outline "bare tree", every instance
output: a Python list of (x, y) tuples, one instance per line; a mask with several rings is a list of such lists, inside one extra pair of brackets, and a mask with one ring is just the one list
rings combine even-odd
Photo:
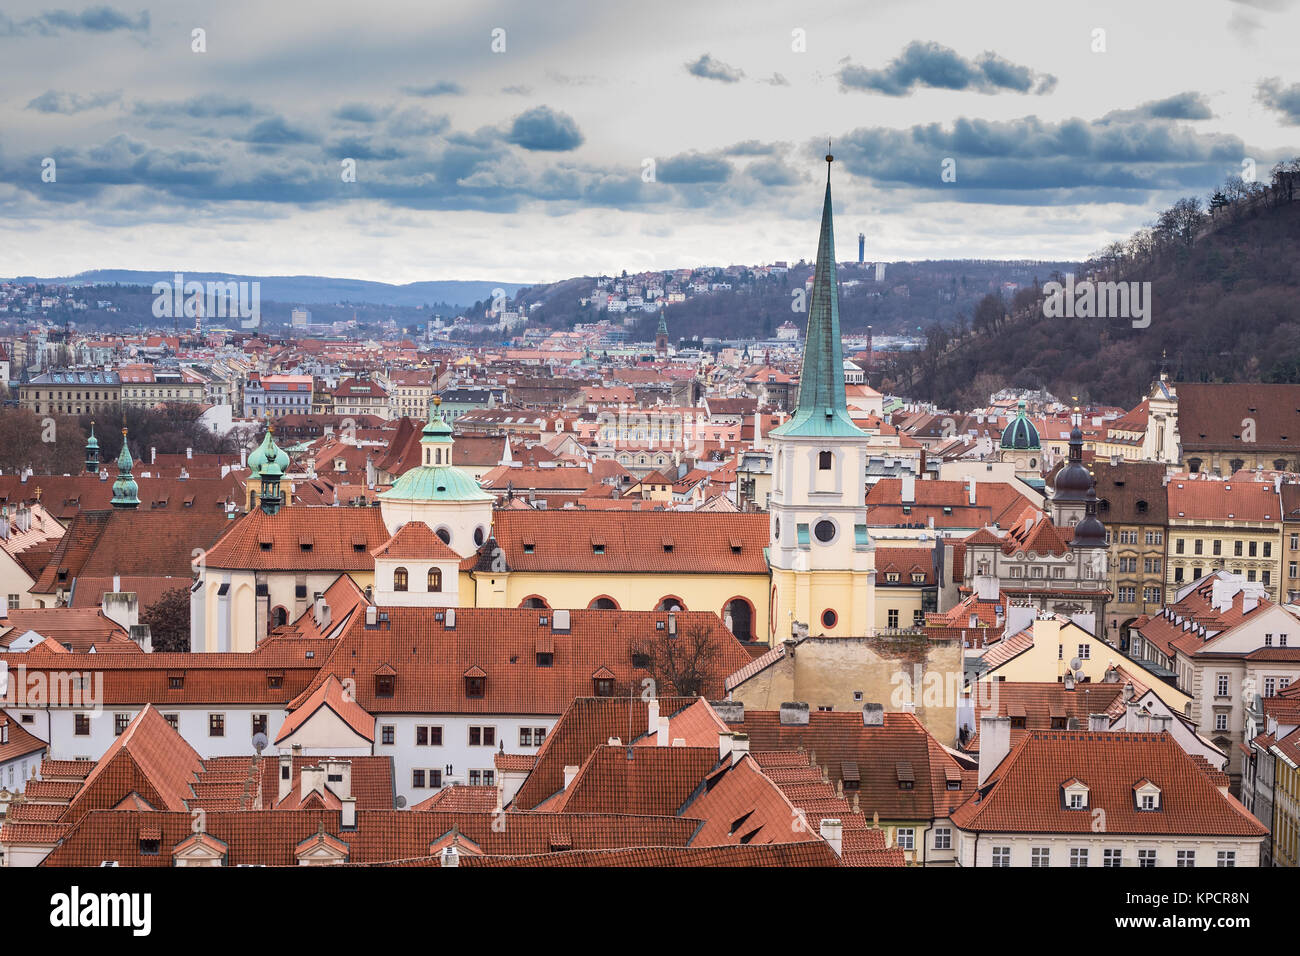
[(655, 682), (658, 695), (662, 696), (671, 691), (679, 696), (700, 696), (718, 676), (716, 670), (721, 648), (720, 642), (710, 628), (702, 625), (694, 625), (684, 631), (673, 633), (667, 627), (651, 638), (638, 639), (632, 646), (633, 659), (642, 664)]

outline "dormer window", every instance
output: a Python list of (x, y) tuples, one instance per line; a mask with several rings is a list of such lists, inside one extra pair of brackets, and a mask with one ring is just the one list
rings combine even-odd
[(536, 652), (536, 665), (539, 667), (549, 667), (553, 666), (554, 660), (554, 656), (553, 652)]
[(1063, 804), (1066, 809), (1075, 810), (1087, 810), (1089, 806), (1089, 787), (1077, 778), (1073, 778), (1062, 785)]
[(600, 677), (594, 679), (594, 688), (595, 696), (600, 697), (613, 697), (613, 678)]
[(1141, 812), (1158, 812), (1162, 807), (1160, 788), (1149, 780), (1144, 778), (1134, 785), (1134, 797), (1136, 809)]
[(918, 573), (912, 573), (912, 583), (920, 585), (924, 583), (925, 579), (924, 573)]
[(485, 695), (485, 677), (477, 676), (467, 676), (465, 679), (465, 695), (469, 698), (483, 698)]
[(391, 674), (377, 674), (375, 677), (375, 696), (381, 698), (392, 698), (394, 695), (395, 683), (395, 675)]

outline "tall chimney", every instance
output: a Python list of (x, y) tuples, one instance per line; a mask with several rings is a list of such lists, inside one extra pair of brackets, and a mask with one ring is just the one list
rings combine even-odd
[(654, 698), (647, 702), (648, 720), (647, 733), (657, 733), (659, 728), (660, 707), (658, 699)]
[(567, 792), (580, 769), (578, 765), (567, 765), (563, 768), (564, 776), (564, 788)]
[(979, 785), (983, 786), (987, 779), (1009, 752), (1011, 721), (1009, 716), (984, 716), (980, 720), (979, 778)]
[(659, 717), (656, 729), (656, 746), (667, 746), (669, 742), (670, 721), (668, 717)]
[(292, 783), (293, 757), (291, 753), (282, 750), (279, 755), (279, 776), (277, 796), (277, 803), (283, 801), (290, 791)]
[(841, 819), (828, 819), (821, 820), (820, 827), (820, 835), (833, 849), (837, 857), (841, 857), (843, 848), (843, 829)]
[(348, 796), (341, 799), (341, 827), (348, 830), (355, 829), (357, 822), (357, 802), (355, 797)]

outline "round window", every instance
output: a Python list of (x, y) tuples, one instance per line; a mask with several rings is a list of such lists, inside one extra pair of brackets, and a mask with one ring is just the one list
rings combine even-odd
[(449, 544), (450, 540), (450, 532), (445, 528), (440, 528), (436, 531), (436, 535), (442, 540), (444, 544)]
[(832, 609), (825, 609), (822, 614), (821, 619), (823, 627), (830, 629), (836, 626), (838, 619), (837, 613)]
[(828, 543), (835, 537), (836, 531), (834, 523), (827, 518), (818, 522), (815, 527), (814, 532), (818, 540), (824, 543)]
[(780, 539), (780, 519), (776, 518), (774, 522), (774, 538), (778, 540)]
[(476, 546), (481, 546), (485, 539), (485, 532), (483, 527), (479, 526), (474, 533), (473, 539)]

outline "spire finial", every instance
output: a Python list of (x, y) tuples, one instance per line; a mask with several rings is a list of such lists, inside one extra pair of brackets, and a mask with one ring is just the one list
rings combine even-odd
[(825, 159), (828, 165), (828, 175), (829, 173), (829, 167), (831, 163), (833, 163), (834, 158), (831, 152), (831, 140), (828, 136), (828, 150)]

